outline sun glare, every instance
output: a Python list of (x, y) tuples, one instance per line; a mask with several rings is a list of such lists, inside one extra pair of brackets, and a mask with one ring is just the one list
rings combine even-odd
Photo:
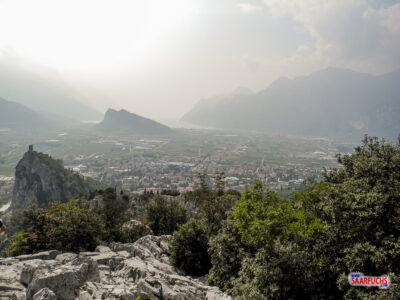
[(0, 49), (10, 49), (20, 55), (32, 58), (41, 63), (67, 69), (92, 69), (110, 67), (130, 62), (138, 64), (159, 55), (168, 48), (168, 41), (181, 30), (188, 26), (193, 19), (195, 8), (192, 0), (148, 0), (142, 1), (116, 0), (89, 0), (81, 1), (77, 0), (59, 1), (50, 0), (28, 1), (18, 1), (12, 0), (0, 2)]

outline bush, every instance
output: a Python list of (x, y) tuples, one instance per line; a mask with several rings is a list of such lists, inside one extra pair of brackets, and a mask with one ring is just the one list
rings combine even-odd
[[(249, 254), (242, 259), (241, 263), (241, 267), (237, 277), (231, 281), (232, 285), (230, 292), (237, 300), (255, 299), (312, 299), (319, 286), (324, 284), (320, 277), (320, 273), (312, 260), (312, 253), (308, 252), (307, 249), (294, 242), (276, 239), (272, 244), (264, 248), (260, 248), (255, 254)], [(315, 299), (321, 299), (321, 296)]]
[(177, 230), (179, 225), (184, 224), (187, 220), (187, 212), (185, 208), (180, 204), (178, 200), (174, 199), (167, 199), (161, 196), (157, 195), (146, 207), (146, 217), (148, 224), (153, 231), (155, 235), (170, 234)]
[(95, 213), (80, 207), (73, 201), (66, 203), (52, 203), (49, 210), (46, 215), (46, 223), (44, 227), (46, 238), (46, 249), (54, 249), (77, 252), (83, 250), (94, 250), (104, 233), (103, 220)]
[(77, 252), (83, 250), (94, 250), (105, 232), (104, 227), (104, 221), (99, 214), (80, 207), (74, 200), (67, 203), (52, 203), (48, 210), (32, 207), (29, 208), (22, 213), (21, 226), (25, 232), (17, 232), (13, 237), (10, 244), (4, 253), (7, 255), (17, 255), (31, 253), (43, 250), (53, 249)]
[(129, 217), (127, 211), (129, 199), (130, 198), (126, 199), (125, 195), (119, 198), (114, 188), (107, 188), (103, 194), (104, 207), (97, 209), (96, 213), (100, 215), (104, 224), (105, 234), (103, 237), (107, 242), (116, 241), (123, 241), (124, 237), (122, 230), (122, 225), (129, 220)]
[(243, 192), (242, 199), (236, 202), (234, 208), (233, 217), (243, 240), (249, 245), (256, 247), (265, 247), (265, 245), (272, 245), (276, 239), (287, 240), (297, 240), (310, 235), (322, 228), (322, 225), (318, 219), (311, 214), (309, 214), (295, 202), (289, 202), (279, 197), (277, 193), (273, 191), (267, 191), (264, 186), (260, 181), (256, 180), (251, 189), (247, 189)]
[[(41, 250), (46, 248), (46, 244), (47, 240), (44, 227), (46, 223), (46, 209), (35, 207), (37, 206), (31, 206), (24, 210), (23, 209), (22, 213), (17, 213), (15, 217), (21, 216), (19, 222), (19, 226), (24, 232), (28, 233), (29, 249), (29, 253)], [(14, 220), (14, 213), (13, 218)]]
[(208, 245), (208, 240), (207, 229), (204, 223), (200, 220), (192, 218), (186, 223), (180, 227), (178, 231), (174, 232), (170, 242), (170, 262), (175, 266), (182, 270), (187, 274), (199, 276), (205, 275), (209, 270), (211, 266), (210, 257), (207, 251)]
[(24, 254), (30, 252), (31, 248), (30, 249), (28, 234), (24, 232), (18, 232), (13, 235), (13, 236), (10, 243), (7, 248), (3, 251), (4, 256), (16, 256)]
[(217, 285), (222, 289), (232, 294), (238, 299), (281, 299), (290, 298), (295, 295), (302, 296), (312, 280), (302, 280), (307, 276), (313, 273), (314, 269), (310, 265), (311, 258), (305, 254), (308, 252), (296, 243), (309, 238), (323, 226), (314, 216), (306, 213), (302, 207), (295, 201), (289, 202), (279, 197), (277, 193), (266, 190), (260, 181), (255, 181), (252, 188), (244, 190), (241, 200), (235, 203), (232, 217), (227, 220), (217, 236), (211, 238), (209, 252), (212, 259), (213, 266), (208, 277), (209, 281)]
[(230, 218), (224, 221), (221, 229), (216, 236), (214, 236), (210, 239), (208, 252), (211, 258), (212, 267), (207, 277), (208, 281), (212, 284), (217, 286), (222, 290), (226, 291), (232, 288), (234, 278), (238, 276), (242, 261), (246, 254), (248, 248), (241, 242), (241, 237), (233, 220)]
[(199, 210), (199, 214), (204, 220), (209, 232), (209, 235), (215, 235), (219, 231), (222, 226), (222, 222), (227, 219), (235, 202), (239, 199), (236, 195), (223, 195), (219, 196), (215, 193), (209, 193), (203, 195), (202, 201)]
[(196, 212), (198, 216), (204, 220), (209, 232), (209, 235), (215, 235), (222, 226), (222, 221), (228, 217), (235, 202), (240, 199), (241, 193), (233, 190), (229, 190), (224, 193), (222, 192), (221, 188), (214, 190), (209, 189), (205, 186), (204, 188), (188, 192), (183, 195), (185, 203), (190, 204)]

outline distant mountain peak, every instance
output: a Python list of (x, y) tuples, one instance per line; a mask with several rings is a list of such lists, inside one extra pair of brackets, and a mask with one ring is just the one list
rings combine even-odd
[(347, 69), (329, 67), (304, 76), (300, 76), (292, 79), (282, 77), (272, 83), (265, 89), (255, 94), (215, 98), (211, 101), (201, 101), (181, 119), (185, 122), (207, 127), (234, 130), (247, 130), (278, 134), (285, 134), (305, 136), (338, 138), (349, 140), (358, 140), (366, 133), (391, 139), (396, 137), (400, 131), (400, 88), (400, 71), (378, 76), (362, 73)]
[(83, 103), (82, 96), (73, 88), (64, 82), (64, 80), (54, 71), (40, 65), (36, 65), (29, 67), (29, 63), (22, 62), (18, 59), (14, 59), (12, 55), (9, 59), (0, 59), (0, 95), (6, 99), (18, 102), (35, 111), (41, 111), (53, 114), (59, 114), (77, 121), (91, 120), (98, 119), (100, 115), (99, 112)]
[(13, 131), (21, 133), (41, 133), (50, 131), (59, 128), (69, 127), (74, 124), (74, 121), (63, 116), (53, 115), (53, 114), (35, 111), (22, 104), (15, 102), (6, 100), (0, 97), (0, 128), (7, 128)]
[(128, 134), (149, 135), (160, 135), (169, 134), (173, 132), (170, 128), (155, 121), (138, 115), (130, 112), (124, 109), (117, 110), (110, 108), (105, 113), (104, 119), (101, 123), (96, 126), (96, 129), (107, 133), (111, 133), (124, 135)]
[(235, 95), (240, 95), (253, 94), (253, 92), (250, 88), (243, 86), (239, 86), (233, 91), (234, 92), (230, 94)]

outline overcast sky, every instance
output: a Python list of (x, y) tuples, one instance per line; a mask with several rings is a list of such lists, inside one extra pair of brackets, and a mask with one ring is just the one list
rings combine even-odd
[(78, 90), (87, 103), (102, 111), (109, 107), (120, 108), (162, 121), (178, 119), (194, 105), (199, 99), (230, 92), (241, 85), (256, 91), (263, 89), (270, 83), (281, 76), (293, 77), (307, 74), (329, 66), (346, 68), (374, 74), (381, 74), (400, 68), (400, 1), (368, 0), (258, 0), (250, 1), (222, 0), (57, 0), (0, 0), (0, 59), (2, 63), (17, 64), (38, 72), (54, 70), (69, 84)]

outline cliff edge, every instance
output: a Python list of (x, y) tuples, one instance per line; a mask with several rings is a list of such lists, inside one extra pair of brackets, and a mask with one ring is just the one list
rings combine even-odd
[(82, 177), (78, 174), (64, 168), (62, 161), (53, 159), (49, 155), (34, 151), (31, 145), (29, 151), (25, 153), (23, 157), (16, 166), (15, 177), (15, 182), (13, 192), (13, 198), (11, 204), (11, 209), (17, 208), (21, 208), (33, 205), (40, 207), (47, 208), (51, 202), (65, 202), (79, 195), (87, 194), (92, 190), (101, 188), (101, 184), (91, 179)]

